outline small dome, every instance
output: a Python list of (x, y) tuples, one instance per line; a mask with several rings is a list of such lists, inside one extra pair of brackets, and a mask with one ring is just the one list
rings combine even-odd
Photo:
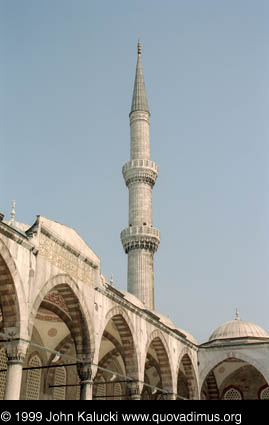
[(123, 290), (122, 290), (116, 289), (123, 294), (125, 299), (136, 306), (137, 307), (141, 309), (145, 309), (145, 307), (143, 303), (134, 295), (130, 293)]
[(210, 336), (209, 341), (224, 339), (241, 338), (269, 338), (269, 336), (264, 329), (257, 325), (253, 323), (244, 320), (240, 320), (237, 316), (235, 319), (227, 322), (218, 327)]

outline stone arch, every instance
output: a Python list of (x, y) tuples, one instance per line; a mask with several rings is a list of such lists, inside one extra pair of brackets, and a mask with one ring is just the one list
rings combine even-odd
[(150, 335), (147, 342), (146, 349), (144, 355), (144, 371), (145, 369), (145, 363), (148, 351), (151, 345), (153, 347), (157, 355), (159, 363), (162, 383), (164, 389), (168, 390), (171, 393), (173, 393), (174, 386), (172, 370), (171, 364), (172, 365), (170, 352), (166, 340), (164, 336), (160, 330), (156, 329)]
[(81, 292), (77, 283), (67, 274), (60, 274), (53, 277), (46, 282), (40, 291), (33, 304), (32, 308), (31, 317), (29, 323), (29, 336), (31, 333), (35, 318), (39, 308), (45, 297), (50, 291), (54, 289), (58, 291), (62, 297), (68, 309), (68, 312), (71, 320), (66, 323), (66, 325), (71, 327), (70, 332), (74, 340), (78, 357), (82, 359), (90, 361), (95, 346), (94, 339), (94, 335), (91, 317), (90, 317)]
[(59, 316), (66, 325), (72, 334), (73, 325), (71, 317), (65, 312), (54, 304), (48, 301), (42, 301), (40, 306), (55, 313), (58, 317)]
[(181, 354), (178, 362), (176, 375), (177, 379), (179, 374), (181, 363), (182, 363), (185, 374), (187, 380), (187, 384), (189, 396), (190, 399), (194, 399), (198, 398), (198, 382), (191, 356), (188, 350), (189, 349), (184, 349)]
[(201, 390), (202, 390), (204, 383), (209, 373), (222, 362), (230, 358), (235, 358), (235, 359), (244, 361), (250, 365), (254, 367), (259, 371), (269, 385), (269, 371), (258, 361), (253, 357), (251, 357), (241, 352), (233, 351), (229, 357), (226, 352), (222, 352), (216, 353), (213, 360), (210, 361), (204, 368), (201, 372), (200, 377), (201, 387), (200, 385)]
[(21, 331), (20, 326), (21, 317), (22, 315), (21, 310), (25, 304), (25, 296), (21, 279), (15, 263), (9, 250), (3, 241), (0, 239), (0, 289), (1, 307), (3, 318), (2, 328), (12, 328), (16, 328), (16, 333), (20, 334)]
[[(71, 335), (70, 334), (66, 336), (57, 344), (55, 351), (59, 352), (64, 354), (68, 352), (74, 343)], [(45, 385), (46, 389), (50, 387), (49, 386), (53, 384), (55, 370), (56, 369), (52, 368), (47, 370), (46, 382)], [(63, 364), (70, 362), (65, 359), (60, 357), (59, 359), (54, 362), (55, 366), (58, 366), (59, 364)], [(52, 353), (49, 358), (48, 363), (49, 366), (51, 366), (55, 357), (55, 353)]]
[(112, 307), (106, 314), (105, 319), (105, 323), (103, 327), (103, 331), (104, 331), (108, 323), (113, 317), (118, 316), (122, 316), (128, 326), (129, 329), (133, 337), (135, 334), (133, 326), (133, 325), (126, 311), (122, 308), (118, 306), (114, 306), (116, 307)]
[[(120, 307), (116, 306), (107, 312), (105, 319), (103, 328), (100, 334), (101, 338), (105, 334), (108, 323), (112, 320), (120, 336), (122, 346), (122, 350), (120, 350), (125, 366), (126, 371), (126, 375), (135, 379), (138, 379), (139, 368), (138, 363), (138, 358), (135, 341), (134, 340), (134, 331), (133, 326), (127, 313)], [(101, 347), (101, 342), (100, 340), (99, 352)]]
[(148, 358), (148, 365), (146, 363), (145, 368), (147, 365), (147, 367), (151, 367), (153, 366), (159, 374), (160, 376), (161, 374), (160, 366), (159, 364), (155, 358), (150, 354), (148, 352), (147, 360)]

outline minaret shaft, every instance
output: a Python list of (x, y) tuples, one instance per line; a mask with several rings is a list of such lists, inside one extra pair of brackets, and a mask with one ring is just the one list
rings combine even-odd
[(135, 183), (129, 186), (129, 225), (152, 225), (152, 192), (151, 188), (148, 184), (142, 183)]
[(141, 59), (141, 47), (139, 43), (138, 48), (138, 55), (136, 73), (130, 116), (130, 137), (131, 141), (130, 152), (130, 161), (123, 166), (123, 175), (127, 186), (129, 190), (129, 227), (123, 230), (121, 234), (122, 243), (126, 253), (128, 254), (128, 291), (140, 299), (148, 309), (154, 309), (154, 254), (157, 250), (160, 239), (160, 234), (158, 230), (152, 226), (152, 189), (155, 183), (158, 173), (158, 168), (156, 164), (150, 160), (150, 150), (149, 123), (150, 115), (147, 102)]
[(131, 160), (136, 159), (150, 159), (150, 151), (149, 128), (149, 113), (140, 111), (136, 111), (130, 114), (130, 133), (131, 141), (130, 158)]

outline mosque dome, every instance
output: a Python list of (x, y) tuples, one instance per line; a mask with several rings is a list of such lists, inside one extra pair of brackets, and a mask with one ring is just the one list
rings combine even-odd
[(264, 329), (257, 325), (248, 321), (241, 320), (236, 312), (236, 318), (223, 324), (216, 329), (210, 336), (209, 341), (219, 340), (224, 339), (249, 338), (269, 338), (268, 333)]

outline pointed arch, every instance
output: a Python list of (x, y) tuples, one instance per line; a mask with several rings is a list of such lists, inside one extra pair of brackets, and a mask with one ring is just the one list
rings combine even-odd
[[(106, 328), (110, 321), (112, 320), (119, 334), (121, 341), (121, 345), (122, 349), (120, 350), (125, 366), (127, 375), (135, 379), (138, 379), (138, 357), (136, 349), (136, 345), (134, 339), (134, 331), (133, 326), (127, 313), (121, 307), (117, 306), (109, 310), (106, 315), (103, 328), (100, 334), (102, 336), (106, 334)], [(101, 347), (101, 343), (100, 341), (99, 352)]]
[(21, 279), (15, 262), (9, 250), (3, 241), (0, 239), (0, 290), (1, 308), (3, 317), (2, 328), (17, 328), (17, 334), (21, 333), (20, 322), (22, 318), (22, 310), (26, 311), (25, 307), (25, 295)]
[(32, 330), (35, 318), (41, 303), (47, 301), (43, 301), (46, 295), (53, 289), (57, 290), (63, 299), (66, 305), (70, 319), (66, 324), (70, 326), (70, 332), (75, 343), (77, 355), (85, 360), (91, 360), (91, 355), (94, 351), (95, 345), (92, 321), (85, 303), (83, 295), (77, 283), (67, 274), (59, 274), (48, 280), (44, 285), (33, 303), (31, 315), (29, 322), (29, 335), (31, 335)]
[(151, 345), (153, 347), (156, 353), (158, 360), (160, 369), (161, 377), (163, 388), (167, 390), (172, 393), (173, 393), (174, 384), (173, 380), (172, 367), (171, 357), (167, 342), (164, 336), (160, 330), (156, 329), (150, 335), (147, 342), (146, 349), (144, 355), (144, 371), (145, 369), (145, 364), (147, 353)]
[[(237, 359), (237, 360), (241, 360), (256, 368), (259, 371), (269, 385), (269, 372), (256, 358), (252, 357), (251, 357), (240, 351), (233, 351), (231, 357)], [(205, 381), (207, 377), (211, 371), (212, 370), (221, 363), (229, 358), (227, 354), (227, 352), (218, 352), (210, 362), (208, 362), (201, 372), (200, 375), (200, 380), (201, 384), (200, 388), (202, 389)]]
[(177, 368), (176, 376), (178, 380), (181, 363), (185, 372), (185, 376), (187, 381), (187, 385), (189, 397), (191, 399), (195, 399), (199, 397), (198, 382), (194, 366), (192, 360), (191, 355), (188, 349), (184, 349), (181, 353), (178, 363)]

